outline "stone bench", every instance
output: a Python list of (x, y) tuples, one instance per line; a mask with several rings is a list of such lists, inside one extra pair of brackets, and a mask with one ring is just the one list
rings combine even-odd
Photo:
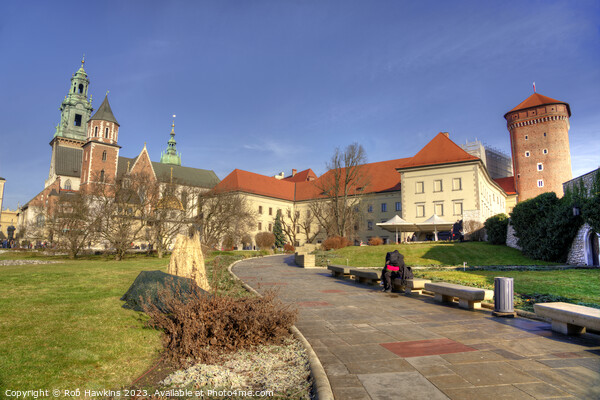
[(314, 268), (315, 266), (315, 255), (313, 254), (309, 254), (295, 252), (294, 262), (299, 266), (305, 268)]
[(340, 277), (349, 276), (351, 267), (339, 265), (329, 265), (328, 264), (327, 269), (331, 271), (333, 277)]
[(406, 280), (406, 286), (402, 285), (402, 280), (397, 278), (393, 282), (393, 286), (394, 290), (404, 290), (406, 294), (410, 295), (411, 294), (422, 294), (422, 291), (424, 288), (425, 283), (429, 283), (432, 281), (428, 279), (416, 278)]
[(374, 285), (378, 283), (380, 279), (380, 273), (370, 270), (350, 269), (349, 274), (354, 276), (356, 281), (360, 283), (365, 283), (369, 284)]
[(493, 291), (449, 283), (438, 282), (436, 283), (424, 283), (424, 289), (434, 293), (434, 300), (441, 302), (451, 302), (457, 297), (459, 301), (459, 307), (467, 309), (479, 309), (483, 300), (493, 300)]
[(551, 319), (552, 330), (566, 335), (573, 334), (580, 334), (585, 332), (587, 328), (600, 332), (600, 309), (591, 308), (579, 305), (561, 302), (551, 302), (549, 303), (542, 303), (534, 304), (534, 311), (539, 316)]

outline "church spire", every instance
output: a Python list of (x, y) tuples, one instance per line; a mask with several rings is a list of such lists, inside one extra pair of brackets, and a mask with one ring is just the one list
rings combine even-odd
[[(181, 156), (179, 152), (178, 154), (176, 148), (175, 133), (174, 129), (175, 125), (174, 120), (173, 120), (171, 133), (170, 134), (171, 138), (167, 141), (168, 145), (167, 150), (161, 153), (161, 157), (160, 162), (166, 164), (181, 165)], [(175, 118), (175, 115), (172, 116)]]

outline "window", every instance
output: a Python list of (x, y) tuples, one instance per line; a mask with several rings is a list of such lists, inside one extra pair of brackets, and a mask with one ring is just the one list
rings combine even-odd
[(548, 154), (548, 149), (543, 149), (543, 154)]
[(442, 180), (435, 180), (434, 183), (434, 192), (442, 192), (443, 188), (442, 187)]
[(373, 222), (374, 221), (371, 220), (367, 221), (367, 230), (369, 230), (369, 231), (373, 230)]
[(104, 182), (105, 176), (105, 171), (103, 170), (101, 170), (100, 175), (100, 182)]
[(43, 214), (38, 214), (36, 218), (37, 226), (39, 227), (43, 227), (45, 224), (45, 218)]
[(297, 226), (296, 229), (296, 233), (299, 234), (300, 232), (300, 226)]
[(416, 216), (419, 217), (424, 217), (425, 215), (425, 205), (423, 204), (417, 204), (416, 207)]
[(108, 138), (109, 136), (109, 128), (107, 128), (109, 127), (105, 128), (105, 136), (103, 137)]
[(435, 203), (434, 206), (434, 210), (435, 214), (439, 216), (443, 216), (444, 214), (443, 203)]
[(71, 190), (71, 182), (68, 178), (65, 183), (64, 188), (66, 190)]
[(525, 140), (528, 140), (528, 135), (525, 135)]
[(79, 90), (79, 94), (82, 94), (84, 89), (84, 88), (83, 84), (79, 84), (78, 88)]
[(75, 126), (81, 126), (82, 122), (82, 115), (78, 114), (75, 114), (74, 125)]
[(186, 191), (183, 191), (181, 194), (181, 200), (182, 206), (184, 210), (187, 209), (188, 201), (188, 195)]
[(462, 182), (461, 178), (453, 178), (453, 190), (462, 190)]
[(368, 205), (367, 211), (368, 213), (372, 213), (373, 211), (373, 207), (372, 205)]
[(105, 151), (103, 151), (102, 156), (102, 161), (106, 161), (107, 157), (107, 152)]
[(387, 212), (387, 203), (381, 203), (381, 212)]
[(261, 231), (262, 229), (262, 223), (260, 222), (258, 222), (258, 229), (256, 230)]
[(544, 134), (543, 134), (545, 138), (547, 135), (547, 133), (545, 131)]
[(537, 163), (537, 169), (538, 171), (542, 171), (543, 169), (543, 164), (541, 163)]
[(270, 222), (268, 226), (268, 231), (271, 232), (272, 230), (272, 225)]
[(537, 182), (537, 186), (539, 187), (543, 187), (544, 185), (544, 183), (542, 179), (539, 179)]
[(463, 203), (461, 202), (454, 202), (453, 205), (453, 213), (455, 216), (459, 216), (462, 215), (463, 211)]
[(424, 182), (420, 181), (421, 182), (416, 182), (416, 186), (415, 193), (419, 194), (420, 193), (424, 193)]
[(94, 132), (94, 137), (98, 137), (98, 128), (96, 125)]
[(262, 206), (259, 206), (258, 209), (258, 213), (261, 214), (263, 213), (263, 209)]
[(269, 208), (269, 215), (272, 216), (272, 212), (273, 210), (270, 206)]
[(401, 202), (396, 202), (395, 205), (395, 211), (401, 211), (402, 209)]
[(530, 156), (530, 152), (528, 151), (526, 151), (525, 154), (526, 157), (529, 157)]

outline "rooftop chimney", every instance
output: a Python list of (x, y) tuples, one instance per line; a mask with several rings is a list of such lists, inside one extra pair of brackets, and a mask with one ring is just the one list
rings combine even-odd
[(442, 132), (442, 134), (443, 134), (447, 137), (449, 138), (449, 132)]
[(292, 169), (292, 177), (296, 175), (297, 171), (297, 169)]

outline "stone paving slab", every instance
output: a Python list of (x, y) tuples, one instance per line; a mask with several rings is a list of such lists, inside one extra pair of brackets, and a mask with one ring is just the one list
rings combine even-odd
[[(288, 265), (291, 259), (283, 255), (240, 262), (232, 269), (242, 280), (259, 291), (276, 290), (282, 300), (295, 305), (298, 311), (297, 327), (310, 343), (326, 371), (335, 399), (535, 399), (553, 398), (600, 399), (600, 336), (589, 334), (578, 337), (568, 337), (551, 331), (550, 324), (521, 318), (507, 319), (493, 317), (488, 309), (473, 311), (460, 309), (454, 305), (441, 305), (426, 296), (381, 293), (378, 287), (356, 284), (346, 279), (332, 278), (328, 270), (302, 269)], [(431, 355), (413, 350), (412, 354), (404, 353), (417, 343), (456, 343), (456, 348), (470, 351)], [(382, 344), (391, 344), (392, 352)]]

